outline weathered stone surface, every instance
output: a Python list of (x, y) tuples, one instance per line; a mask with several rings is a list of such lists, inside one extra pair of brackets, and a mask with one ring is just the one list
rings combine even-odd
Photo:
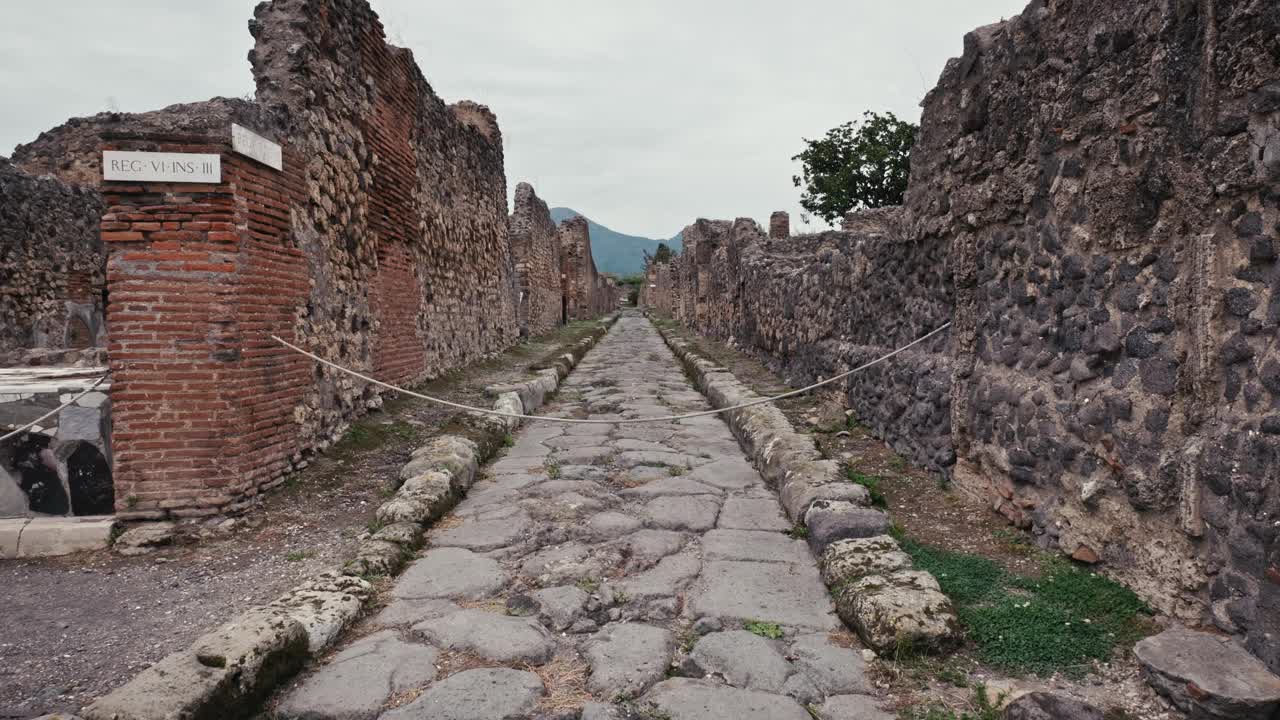
[(240, 713), (301, 667), (308, 654), (307, 632), (300, 624), (291, 620), (279, 609), (257, 608), (243, 614), (231, 622), (197, 639), (190, 649), (171, 654), (138, 675), (128, 683), (94, 702), (84, 710), (85, 720), (164, 720), (181, 717), (204, 717), (215, 707), (234, 715)]
[(875, 698), (865, 695), (837, 695), (828, 698), (819, 708), (819, 715), (824, 720), (892, 720), (897, 716), (892, 713), (882, 710)]
[(816, 569), (811, 566), (793, 564), (726, 561), (705, 562), (704, 570), (691, 594), (690, 604), (695, 614), (724, 618), (771, 621), (786, 625), (832, 631), (838, 627), (826, 590), (821, 583)]
[(532, 524), (528, 514), (522, 513), (495, 513), (494, 517), (483, 515), (467, 518), (460, 524), (432, 536), (432, 545), (439, 547), (459, 547), (477, 551), (491, 550), (512, 544), (528, 532)]
[(825, 500), (817, 500), (811, 504), (804, 517), (808, 542), (815, 555), (821, 556), (828, 545), (839, 540), (879, 536), (886, 533), (890, 524), (888, 516), (883, 512), (875, 509), (863, 507), (847, 501)]
[(17, 526), (12, 535), (15, 557), (24, 558), (57, 556), (80, 552), (105, 549), (110, 543), (111, 534), (117, 521), (111, 517), (34, 517), (10, 522), (10, 527)]
[(719, 501), (706, 496), (672, 497), (671, 496), (654, 498), (645, 505), (641, 515), (646, 523), (654, 527), (690, 531), (704, 531), (714, 527), (720, 506)]
[(870, 575), (846, 584), (837, 596), (836, 606), (841, 618), (855, 630), (866, 644), (877, 652), (890, 652), (900, 646), (908, 646), (917, 651), (943, 651), (953, 646), (959, 639), (958, 622), (949, 600), (941, 591), (935, 579), (927, 573), (909, 570), (902, 570), (886, 575)]
[(865, 676), (866, 662), (859, 651), (834, 645), (826, 634), (811, 634), (798, 637), (791, 646), (790, 654), (795, 664), (815, 685), (825, 695), (866, 694), (871, 692), (871, 687)]
[(645, 497), (691, 495), (723, 495), (723, 490), (712, 486), (700, 483), (688, 478), (667, 476), (636, 487), (623, 490), (619, 494), (625, 497)]
[(643, 524), (639, 519), (623, 513), (611, 511), (594, 514), (587, 522), (587, 526), (592, 535), (601, 539), (610, 539), (633, 532)]
[(746, 498), (732, 497), (725, 501), (717, 521), (717, 527), (727, 529), (787, 531), (793, 526), (783, 516), (778, 502), (771, 498)]
[(808, 712), (792, 699), (785, 696), (719, 685), (707, 681), (682, 678), (672, 678), (656, 685), (643, 699), (672, 720), (813, 720)]
[(594, 692), (605, 698), (635, 697), (663, 676), (674, 647), (674, 637), (669, 630), (639, 623), (620, 623), (607, 626), (584, 646), (584, 651), (591, 668), (587, 686)]
[(365, 580), (331, 571), (320, 574), (273, 601), (269, 607), (282, 613), (292, 621), (301, 625), (307, 638), (309, 652), (318, 653), (332, 644), (337, 637), (360, 613), (365, 602), (372, 593), (373, 587)]
[(774, 531), (726, 530), (716, 529), (704, 534), (702, 540), (704, 558), (708, 560), (736, 560), (809, 564), (814, 562), (803, 541), (791, 539), (787, 534)]
[(362, 720), (375, 717), (385, 702), (394, 694), (424, 685), (435, 677), (438, 651), (428, 646), (402, 642), (394, 631), (382, 631), (358, 640), (304, 679), (302, 683), (287, 694), (275, 710), (282, 719), (332, 718), (336, 720)]
[(1264, 720), (1272, 717), (1280, 707), (1280, 678), (1273, 674), (1259, 661), (1229, 638), (1177, 627), (1144, 639), (1135, 646), (1134, 653), (1148, 682), (1160, 693), (1193, 718), (1238, 718), (1242, 720)]
[(555, 646), (554, 640), (547, 630), (535, 620), (469, 609), (427, 620), (413, 626), (412, 631), (441, 648), (468, 651), (497, 662), (522, 662), (536, 665), (544, 663), (554, 654)]
[(1004, 714), (1005, 720), (1103, 720), (1107, 715), (1098, 708), (1078, 700), (1049, 692), (1036, 691), (1021, 695), (1007, 705)]
[(399, 579), (391, 593), (394, 598), (420, 599), (429, 598), (452, 598), (479, 599), (499, 590), (507, 583), (508, 577), (497, 561), (483, 557), (463, 548), (438, 548), (426, 552), (421, 559), (411, 564)]
[(380, 627), (405, 627), (428, 619), (453, 613), (461, 608), (450, 600), (438, 599), (394, 599), (373, 618), (373, 624)]
[(840, 540), (830, 544), (821, 555), (820, 564), (823, 580), (829, 587), (836, 588), (846, 583), (868, 575), (885, 575), (900, 570), (912, 569), (912, 561), (893, 538), (886, 534), (872, 537)]
[(437, 682), (430, 687), (414, 702), (383, 714), (379, 720), (487, 720), (524, 718), (530, 715), (545, 692), (542, 682), (535, 673), (504, 668), (486, 668), (463, 671)]
[(710, 633), (698, 640), (689, 656), (691, 661), (707, 675), (719, 675), (732, 686), (776, 693), (781, 692), (792, 667), (778, 650), (774, 642), (744, 630)]
[(530, 595), (539, 605), (540, 610), (539, 615), (553, 630), (562, 631), (570, 627), (580, 615), (589, 597), (586, 592), (575, 586), (560, 586), (537, 590)]

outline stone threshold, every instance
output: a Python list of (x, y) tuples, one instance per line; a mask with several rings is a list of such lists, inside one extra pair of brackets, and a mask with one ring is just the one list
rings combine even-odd
[[(247, 717), (274, 689), (290, 679), (309, 661), (331, 648), (374, 596), (369, 576), (398, 574), (421, 541), (424, 531), (464, 495), (480, 466), (494, 457), (507, 435), (520, 423), (518, 419), (471, 413), (464, 415), (456, 431), (439, 434), (415, 451), (401, 472), (400, 487), (375, 514), (384, 527), (356, 548), (355, 557), (340, 569), (323, 572), (269, 604), (249, 609), (219, 628), (197, 639), (189, 648), (171, 654), (82, 710), (85, 720), (150, 720), (154, 718)], [(619, 319), (616, 313), (601, 320), (591, 335), (570, 345), (545, 368), (534, 367), (535, 377), (514, 387), (497, 389), (496, 411), (528, 413), (537, 408), (524, 406), (525, 399), (539, 403)]]
[(0, 559), (10, 559), (48, 557), (105, 549), (110, 545), (117, 520), (114, 516), (92, 516), (70, 517), (37, 516), (33, 517), (0, 518)]

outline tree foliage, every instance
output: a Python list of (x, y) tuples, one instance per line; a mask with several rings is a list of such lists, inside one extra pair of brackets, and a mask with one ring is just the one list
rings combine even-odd
[(907, 187), (910, 152), (919, 126), (899, 120), (891, 113), (879, 114), (867, 110), (860, 121), (851, 121), (828, 131), (825, 137), (815, 140), (805, 139), (806, 149), (791, 159), (802, 162), (802, 175), (793, 176), (794, 186), (803, 188), (801, 206), (832, 224), (851, 210), (901, 204)]
[(653, 256), (653, 261), (656, 263), (666, 263), (670, 261), (672, 257), (672, 252), (670, 248), (666, 243), (660, 242)]

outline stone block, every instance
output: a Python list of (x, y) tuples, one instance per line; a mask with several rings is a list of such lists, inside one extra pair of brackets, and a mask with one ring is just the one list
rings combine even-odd
[(901, 649), (913, 652), (942, 652), (954, 647), (960, 636), (958, 622), (949, 599), (942, 593), (935, 579), (926, 572), (902, 570), (885, 575), (871, 575), (846, 584), (836, 597), (836, 610), (847, 625), (853, 628), (867, 645), (878, 653), (892, 654)]
[(116, 522), (115, 517), (42, 517), (32, 518), (22, 531), (16, 557), (42, 557), (64, 555), (73, 553), (105, 549), (109, 546), (112, 532)]
[(1271, 720), (1280, 708), (1280, 678), (1270, 672), (1264, 664), (1228, 637), (1176, 627), (1140, 641), (1134, 648), (1134, 653), (1149, 684), (1194, 720), (1214, 719), (1233, 720)]

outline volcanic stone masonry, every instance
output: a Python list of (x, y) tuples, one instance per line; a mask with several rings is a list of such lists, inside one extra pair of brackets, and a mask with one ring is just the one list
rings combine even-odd
[[(57, 258), (56, 273), (27, 271), (34, 261), (20, 259), (19, 304), (3, 301), (4, 327), (49, 334), (68, 321), (46, 314), (74, 278), (101, 298), (105, 254), (106, 341), (110, 362), (116, 512), (127, 519), (206, 515), (239, 510), (313, 451), (332, 443), (355, 416), (381, 403), (377, 390), (293, 354), (270, 339), (273, 333), (338, 363), (396, 383), (415, 383), (505, 349), (519, 340), (522, 325), (516, 263), (530, 261), (522, 280), (540, 289), (531, 331), (545, 330), (567, 318), (558, 288), (562, 275), (575, 284), (574, 318), (592, 317), (615, 305), (618, 294), (591, 264), (589, 237), (575, 235), (573, 259), (563, 262), (554, 228), (538, 226), (530, 243), (513, 249), (507, 203), (501, 134), (489, 109), (466, 101), (448, 106), (432, 91), (407, 50), (385, 44), (383, 27), (365, 0), (277, 0), (260, 4), (249, 27), (257, 42), (249, 57), (258, 90), (254, 101), (219, 98), (140, 114), (106, 113), (70, 121), (15, 151), (13, 161), (23, 172), (3, 167), (4, 217), (19, 211), (28, 186), (39, 186), (52, 207), (72, 207), (58, 193), (81, 200), (40, 233), (26, 232), (27, 220), (4, 223), (24, 235), (17, 247), (76, 247), (78, 255), (40, 250), (28, 256)], [(100, 157), (103, 150), (218, 153), (223, 171), (221, 184), (103, 182)], [(231, 123), (245, 126), (283, 146), (281, 171), (232, 151)], [(100, 222), (100, 240), (84, 242), (82, 229)]]
[(565, 321), (565, 296), (562, 283), (560, 237), (545, 202), (539, 198), (531, 185), (522, 182), (516, 187), (510, 224), (510, 237), (519, 295), (517, 313), (521, 336), (536, 335), (551, 329)]
[(969, 492), (988, 498), (1007, 518), (1080, 561), (1102, 564), (1164, 611), (1236, 634), (1275, 671), (1280, 665), (1280, 348), (1280, 267), (1276, 266), (1280, 200), (1280, 4), (1251, 0), (1209, 2), (1034, 0), (1019, 17), (972, 32), (926, 99), (905, 207), (853, 214), (842, 231), (770, 241), (753, 221), (698, 222), (685, 232), (687, 251), (669, 266), (650, 267), (644, 301), (705, 333), (756, 351), (797, 382), (831, 375), (952, 320), (949, 335), (848, 383), (849, 400), (859, 417), (901, 452), (927, 463)]

